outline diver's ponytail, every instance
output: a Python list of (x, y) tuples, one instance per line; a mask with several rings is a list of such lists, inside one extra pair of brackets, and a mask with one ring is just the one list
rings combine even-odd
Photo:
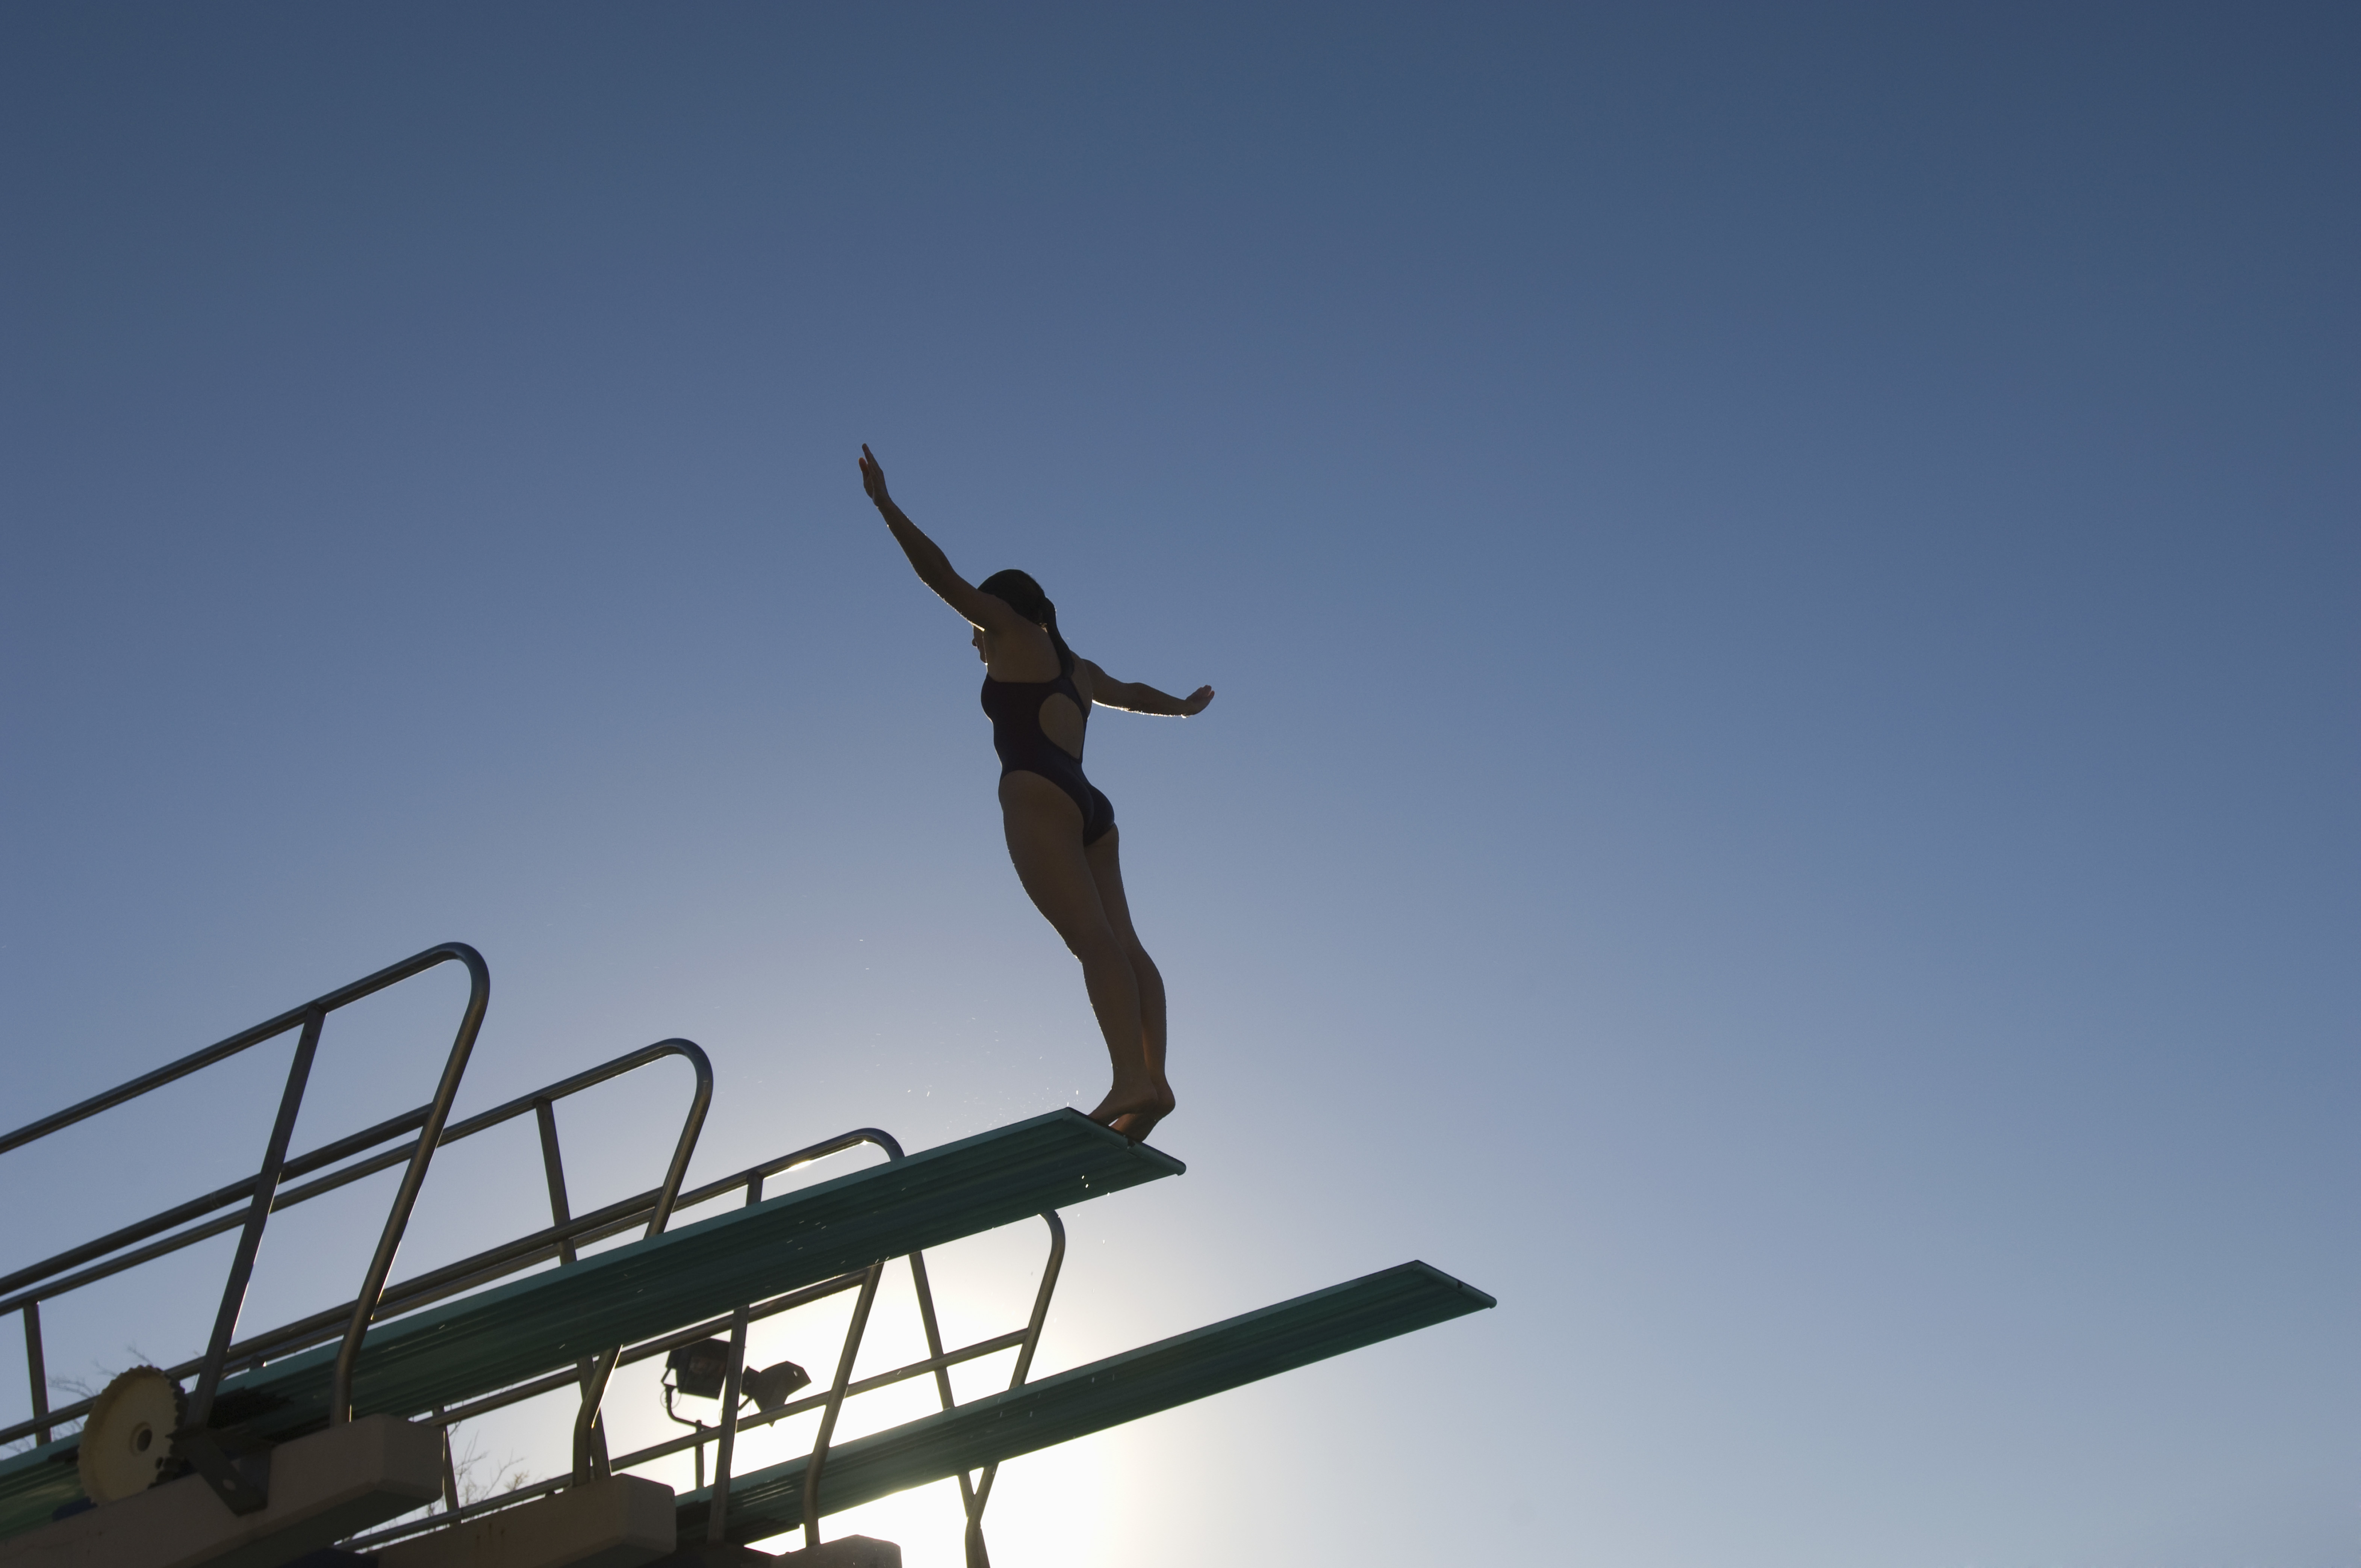
[(1059, 629), (1054, 603), (1045, 598), (1042, 602), (1045, 618), (1042, 623), (1051, 640), (1060, 659), (1061, 673), (1071, 677), (1076, 663), (1076, 658), (1063, 638)]

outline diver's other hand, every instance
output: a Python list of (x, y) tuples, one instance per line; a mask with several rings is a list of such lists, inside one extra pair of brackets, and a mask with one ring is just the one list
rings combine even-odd
[(881, 507), (891, 501), (882, 466), (863, 443), (860, 465), (864, 490), (872, 502)]
[(1189, 717), (1201, 713), (1209, 706), (1215, 695), (1214, 690), (1209, 685), (1202, 685), (1180, 702), (1180, 716)]

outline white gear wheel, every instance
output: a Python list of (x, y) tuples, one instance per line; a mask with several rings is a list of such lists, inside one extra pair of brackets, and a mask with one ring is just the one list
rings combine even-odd
[(137, 1494), (154, 1485), (170, 1459), (172, 1433), (180, 1423), (185, 1402), (181, 1390), (162, 1370), (152, 1366), (135, 1366), (116, 1376), (97, 1397), (81, 1434), (77, 1468), (84, 1493), (101, 1506)]

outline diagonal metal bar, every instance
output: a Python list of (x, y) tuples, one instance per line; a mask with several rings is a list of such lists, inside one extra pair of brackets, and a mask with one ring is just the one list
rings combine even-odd
[(261, 1167), (254, 1180), (251, 1201), (217, 1312), (198, 1384), (188, 1406), (186, 1431), (201, 1432), (208, 1422), (260, 1244), (325, 1019), (325, 1011), (315, 1005), (306, 1013)]
[(446, 952), (467, 965), (471, 982), (469, 998), (442, 1076), (366, 1275), (336, 1359), (329, 1410), (331, 1426), (350, 1421), (352, 1380), (363, 1337), (376, 1310), (435, 1148), (438, 1145), (489, 1003), (489, 970), (479, 954), (463, 944), (451, 944)]

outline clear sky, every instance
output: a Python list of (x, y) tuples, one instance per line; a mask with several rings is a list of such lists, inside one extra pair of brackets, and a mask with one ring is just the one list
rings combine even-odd
[[(1137, 921), (1170, 983), (1179, 1179), (1081, 1208), (1045, 1372), (1415, 1256), (1496, 1293), (1500, 1309), (1009, 1467), (992, 1514), (1006, 1563), (1427, 1564), (1449, 1553), (1599, 1565), (2349, 1565), (2361, 1556), (2356, 1023), (2361, 23), (2350, 6), (1543, 7), (9, 6), (0, 35), (0, 1047), (13, 1125), (444, 938), (487, 953), (494, 1002), (463, 1104), (478, 1107), (668, 1034), (701, 1041), (721, 1083), (699, 1175), (869, 1122), (919, 1147), (1101, 1094), (1105, 1069), (1075, 970), (1006, 865), (967, 632), (913, 577), (859, 490), (860, 442), (969, 577), (1021, 565), (1049, 587), (1072, 643), (1120, 677), (1221, 695), (1187, 722), (1101, 714), (1088, 766), (1115, 804)], [(0, 1166), (11, 1265), (235, 1173), (258, 1151), (279, 1047), (101, 1135)], [(458, 990), (447, 976), (329, 1043), (308, 1142), (425, 1097)], [(193, 1351), (205, 1329), (204, 1271), (54, 1317), (60, 1377)], [(536, 1223), (528, 1134), (435, 1184), (405, 1269)], [(586, 1188), (648, 1185), (683, 1087), (675, 1067), (567, 1113)], [(362, 1205), (268, 1247), (249, 1324), (348, 1292), (370, 1223)], [(937, 1276), (961, 1312), (1021, 1298), (1031, 1238)], [(939, 1488), (886, 1519), (922, 1568), (957, 1561)], [(517, 1424), (482, 1440), (541, 1475), (557, 1453)], [(0, 1339), (0, 1416), (24, 1409), (13, 1329)]]

